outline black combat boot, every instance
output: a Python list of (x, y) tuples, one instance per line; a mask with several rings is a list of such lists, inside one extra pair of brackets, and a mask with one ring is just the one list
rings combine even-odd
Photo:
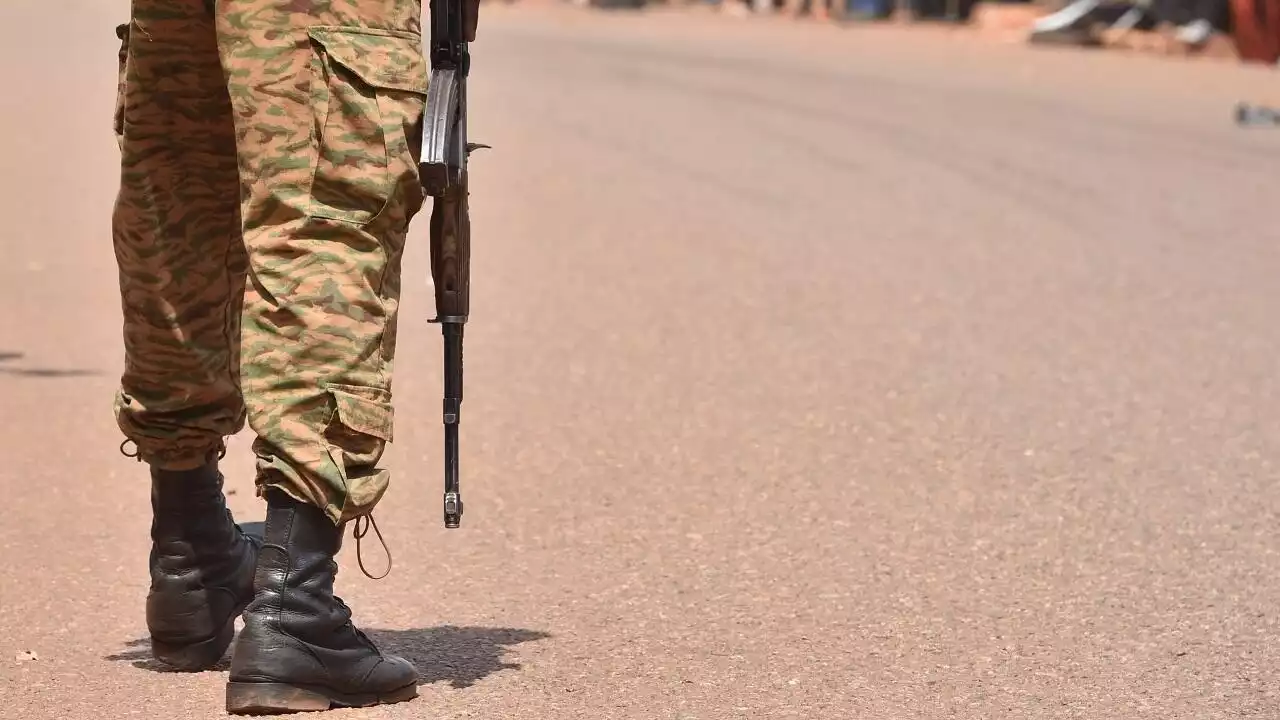
[(332, 591), (338, 567), (335, 558), (341, 545), (342, 531), (317, 507), (296, 501), (277, 490), (267, 490), (268, 510), (264, 540), (255, 577), (256, 596), (244, 614), (245, 626), (235, 644), (225, 703), (230, 714), (269, 714), (330, 709), (335, 706), (358, 707), (406, 701), (417, 696), (418, 673), (406, 659), (384, 655), (362, 632), (353, 626), (349, 609)]
[(233, 640), (235, 619), (253, 598), (253, 576), (259, 541), (242, 533), (225, 504), (223, 481), (215, 460), (202, 467), (186, 471), (152, 470), (152, 547), (149, 560), (151, 583), (146, 605), (146, 619), (151, 638), (153, 656), (161, 662), (181, 671), (201, 671), (215, 666)]

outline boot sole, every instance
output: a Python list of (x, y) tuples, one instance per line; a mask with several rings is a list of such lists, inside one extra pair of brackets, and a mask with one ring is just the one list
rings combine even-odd
[(316, 711), (325, 711), (336, 707), (365, 707), (403, 702), (417, 698), (417, 682), (400, 689), (385, 693), (344, 694), (324, 687), (279, 683), (229, 682), (226, 691), (226, 711), (235, 715), (261, 715)]

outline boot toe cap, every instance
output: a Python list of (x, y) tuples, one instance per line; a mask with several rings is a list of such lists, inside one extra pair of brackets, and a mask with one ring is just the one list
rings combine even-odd
[(363, 684), (367, 687), (375, 687), (383, 691), (397, 690), (409, 686), (415, 685), (419, 679), (418, 672), (412, 663), (401, 657), (386, 654), (379, 663), (373, 667)]

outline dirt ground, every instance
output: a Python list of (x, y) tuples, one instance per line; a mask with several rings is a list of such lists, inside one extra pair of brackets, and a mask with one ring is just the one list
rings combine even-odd
[[(474, 260), (463, 455), (465, 528), (446, 532), (440, 523), (439, 336), (432, 317), (424, 217), (405, 265), (391, 490), (376, 514), (396, 560), (390, 577), (377, 583), (359, 574), (349, 542), (337, 588), (373, 636), (417, 663), (423, 684), (417, 701), (333, 717), (675, 720), (913, 718), (1208, 719), (1280, 716), (1279, 386), (1280, 250), (1276, 187), (1280, 129), (1237, 129), (1230, 118), (1236, 100), (1279, 102), (1276, 74), (1260, 68), (1024, 47), (908, 28), (853, 28), (682, 12), (591, 12), (548, 4), (487, 6), (473, 54), (472, 138), (494, 147), (473, 157)], [(9, 0), (0, 7), (6, 63), (3, 299), (0, 321), (0, 448), (0, 718), (203, 718), (221, 716), (225, 672), (163, 673), (144, 643), (148, 494), (144, 469), (119, 455), (110, 399), (122, 366), (119, 304), (109, 222), (119, 162), (110, 129), (121, 0)], [(237, 517), (260, 521), (246, 436), (234, 438), (225, 466)]]

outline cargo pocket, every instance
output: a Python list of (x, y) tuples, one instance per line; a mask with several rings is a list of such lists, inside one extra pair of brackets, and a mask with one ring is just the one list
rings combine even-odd
[(357, 386), (330, 384), (325, 387), (333, 402), (333, 413), (326, 431), (326, 439), (330, 446), (332, 455), (335, 448), (341, 456), (332, 458), (346, 471), (370, 467), (376, 464), (380, 459), (386, 444), (393, 440), (393, 409), (390, 399), (390, 393), (382, 389)]
[(316, 165), (313, 172), (309, 215), (364, 226), (397, 203), (419, 208), (422, 202), (415, 151), (420, 142), (415, 136), (423, 118), (428, 81), (427, 65), (419, 34), (368, 29), (318, 26), (308, 29), (318, 60), (312, 67), (320, 75), (313, 84), (312, 105), (315, 113)]
[(118, 52), (118, 83), (114, 114), (114, 131), (118, 144), (123, 150), (124, 120), (124, 113), (126, 100), (128, 44), (130, 22), (116, 26), (116, 34), (121, 43)]

